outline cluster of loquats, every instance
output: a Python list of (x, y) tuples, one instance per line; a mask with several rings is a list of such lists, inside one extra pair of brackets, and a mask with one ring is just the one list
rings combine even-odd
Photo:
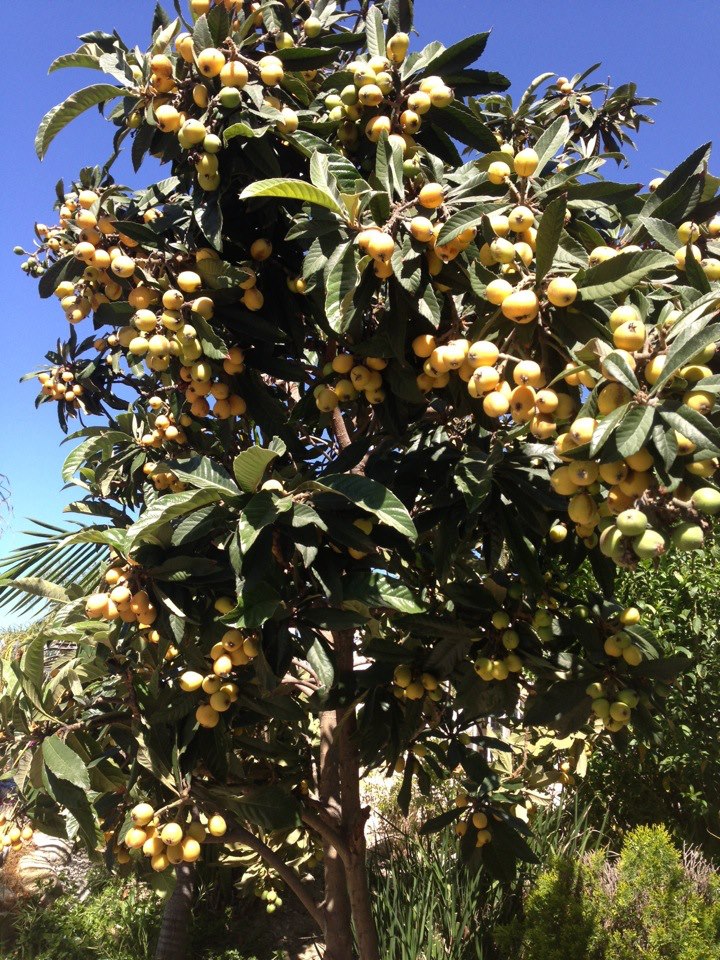
[(115, 561), (105, 572), (104, 579), (108, 590), (91, 594), (87, 599), (85, 605), (85, 613), (88, 619), (112, 621), (119, 621), (129, 624), (136, 624), (141, 632), (150, 631), (157, 618), (158, 612), (146, 588), (145, 578), (140, 567), (132, 563), (128, 564), (122, 561)]
[(393, 674), (393, 694), (398, 700), (417, 701), (422, 700), (426, 697), (433, 702), (439, 702), (443, 697), (444, 692), (437, 677), (429, 672), (416, 669), (412, 664), (401, 664), (396, 667)]
[[(562, 463), (549, 477), (555, 492), (569, 498), (568, 513), (577, 534), (590, 549), (598, 545), (603, 554), (623, 566), (632, 566), (639, 560), (656, 557), (671, 546), (680, 550), (701, 550), (709, 524), (704, 518), (720, 510), (720, 492), (705, 483), (717, 474), (718, 460), (703, 444), (695, 429), (704, 425), (715, 407), (715, 375), (709, 365), (717, 351), (714, 339), (681, 364), (667, 365), (675, 325), (682, 314), (672, 306), (665, 306), (654, 324), (649, 324), (634, 304), (626, 303), (611, 310), (608, 320), (613, 346), (602, 349), (596, 357), (586, 355), (583, 368), (570, 368), (564, 380), (591, 392), (580, 414), (555, 441), (555, 452)], [(668, 415), (655, 415), (655, 407), (662, 401), (683, 408), (682, 433)], [(608, 443), (608, 428), (623, 423), (636, 429)], [(672, 464), (678, 480), (663, 483), (663, 474)], [(556, 542), (564, 538), (562, 525), (557, 525), (549, 533)], [(660, 436), (662, 420), (674, 429)], [(700, 314), (715, 302), (701, 301)]]
[[(92, 345), (98, 353), (95, 362), (65, 363), (35, 374), (41, 385), (40, 398), (61, 402), (67, 414), (87, 413), (86, 402), (99, 396), (104, 383), (96, 369), (102, 361), (108, 377), (122, 376), (121, 359), (133, 374), (161, 374), (166, 397), (151, 396), (147, 403), (154, 418), (137, 440), (145, 447), (160, 447), (167, 441), (180, 447), (188, 443), (186, 428), (209, 417), (224, 421), (245, 415), (247, 404), (239, 392), (236, 377), (245, 371), (245, 351), (237, 344), (208, 356), (203, 349), (214, 314), (213, 297), (201, 294), (205, 276), (214, 276), (221, 262), (216, 251), (205, 247), (178, 259), (143, 247), (119, 230), (118, 220), (130, 231), (135, 224), (151, 223), (162, 216), (162, 209), (154, 206), (132, 212), (116, 190), (100, 191), (81, 189), (64, 195), (58, 229), (36, 228), (41, 244), (32, 256), (33, 269), (42, 274), (63, 266), (63, 273), (75, 279), (63, 279), (53, 288), (70, 322), (75, 325), (93, 312), (96, 327), (109, 319), (103, 310), (129, 310), (118, 314), (126, 320), (107, 336), (89, 338), (77, 347), (77, 352)], [(236, 290), (245, 308), (254, 313), (262, 307), (264, 299), (257, 287), (257, 266), (271, 255), (272, 245), (261, 237), (248, 245), (250, 258), (238, 271)], [(301, 278), (287, 281), (295, 293), (302, 293), (303, 282)], [(184, 409), (175, 411), (176, 399)]]
[(66, 406), (66, 410), (70, 413), (76, 413), (84, 409), (82, 398), (84, 391), (84, 385), (76, 380), (76, 374), (73, 370), (62, 367), (54, 367), (47, 371), (43, 371), (37, 374), (37, 379), (41, 386), (41, 395)]
[(315, 402), (318, 410), (327, 414), (340, 405), (354, 402), (363, 394), (368, 403), (372, 405), (382, 403), (385, 398), (381, 371), (387, 367), (387, 359), (374, 357), (358, 357), (348, 353), (338, 353), (323, 369), (324, 378), (333, 378), (330, 383), (318, 384), (314, 389)]
[(0, 849), (9, 848), (17, 852), (32, 839), (34, 832), (32, 826), (18, 817), (14, 811), (5, 809), (0, 811)]
[(261, 651), (258, 635), (230, 628), (210, 650), (209, 657), (213, 661), (212, 672), (205, 675), (196, 671), (189, 670), (180, 674), (178, 682), (180, 689), (187, 693), (202, 692), (208, 696), (208, 700), (198, 705), (195, 715), (199, 725), (206, 728), (213, 728), (218, 725), (221, 714), (226, 712), (237, 701), (239, 694), (239, 686), (228, 678), (237, 670), (251, 663)]
[[(520, 644), (520, 637), (517, 631), (511, 627), (511, 616), (504, 609), (494, 612), (491, 618), (492, 629), (489, 633), (489, 644), (484, 644), (483, 653), (474, 660), (474, 670), (483, 681), (503, 681), (508, 679), (511, 674), (520, 674), (523, 669), (523, 661), (516, 651)], [(549, 627), (549, 620), (545, 623), (545, 616), (538, 618), (537, 614), (532, 626), (539, 627)]]
[(337, 124), (337, 142), (341, 149), (352, 152), (359, 150), (363, 138), (377, 144), (385, 134), (391, 147), (397, 147), (407, 163), (407, 170), (411, 175), (419, 169), (414, 159), (418, 151), (418, 145), (414, 137), (421, 129), (424, 116), (433, 108), (442, 109), (451, 105), (455, 98), (453, 90), (438, 76), (429, 76), (408, 82), (401, 70), (409, 49), (409, 36), (399, 31), (388, 40), (385, 55), (379, 54), (351, 61), (346, 68), (353, 81), (338, 90), (326, 94), (324, 100), (325, 116), (329, 122)]
[(213, 814), (208, 817), (161, 821), (163, 810), (156, 812), (150, 803), (140, 802), (130, 811), (130, 823), (121, 840), (114, 849), (115, 859), (121, 864), (130, 862), (132, 851), (139, 851), (149, 859), (152, 870), (162, 872), (180, 863), (194, 863), (200, 858), (203, 844), (208, 836), (221, 839), (227, 832), (226, 820), (219, 814)]
[(458, 837), (462, 838), (470, 836), (475, 838), (475, 846), (480, 849), (492, 841), (492, 832), (490, 828), (488, 813), (484, 809), (479, 809), (475, 803), (471, 803), (470, 798), (466, 792), (462, 791), (455, 796), (455, 805), (456, 809), (467, 812), (467, 818), (455, 821), (455, 832)]

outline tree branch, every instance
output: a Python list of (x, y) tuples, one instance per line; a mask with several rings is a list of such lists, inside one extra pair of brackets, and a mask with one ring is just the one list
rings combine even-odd
[(349, 848), (342, 836), (336, 829), (319, 814), (303, 809), (301, 816), (303, 823), (318, 834), (324, 841), (334, 847), (344, 864), (349, 864), (350, 854)]
[[(323, 917), (314, 900), (294, 869), (288, 865), (264, 842), (243, 827), (235, 826), (232, 832), (218, 839), (220, 843), (238, 843), (246, 846), (255, 851), (281, 878), (300, 901), (323, 934), (325, 927)], [(205, 842), (212, 842), (211, 838), (207, 837)]]

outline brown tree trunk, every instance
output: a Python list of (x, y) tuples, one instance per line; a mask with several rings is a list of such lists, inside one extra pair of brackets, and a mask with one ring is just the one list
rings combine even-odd
[(185, 960), (187, 955), (189, 923), (194, 893), (195, 877), (194, 864), (181, 863), (176, 868), (176, 886), (165, 907), (154, 960)]
[[(324, 879), (325, 897), (321, 907), (323, 911), (326, 943), (325, 960), (351, 960), (354, 954), (350, 902), (345, 868), (338, 851), (328, 840), (323, 840), (324, 860)], [(342, 815), (340, 797), (339, 752), (334, 741), (337, 728), (336, 711), (324, 711), (320, 717), (320, 732), (319, 799), (326, 811), (336, 820), (339, 828)]]
[[(351, 912), (355, 928), (360, 960), (379, 960), (379, 947), (377, 931), (372, 911), (367, 869), (367, 852), (365, 830), (368, 812), (361, 804), (360, 791), (360, 759), (356, 736), (357, 732), (355, 708), (351, 706), (338, 708), (334, 742), (339, 750), (342, 822), (343, 830), (348, 849), (347, 860), (345, 867)], [(352, 631), (336, 631), (334, 635), (337, 668), (339, 673), (348, 679), (352, 676), (354, 664), (354, 635)]]

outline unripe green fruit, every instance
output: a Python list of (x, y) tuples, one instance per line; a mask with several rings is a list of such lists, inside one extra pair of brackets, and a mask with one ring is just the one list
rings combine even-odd
[(698, 525), (690, 522), (685, 522), (673, 529), (671, 539), (672, 544), (676, 549), (684, 551), (689, 551), (702, 549), (704, 541), (704, 536), (702, 528)]
[(545, 610), (537, 610), (533, 617), (533, 627), (540, 628), (550, 627), (552, 623), (552, 616)]
[(501, 641), (506, 650), (513, 650), (518, 647), (520, 640), (518, 633), (514, 630), (508, 629), (502, 634)]
[(617, 722), (623, 723), (629, 721), (631, 714), (631, 709), (625, 702), (617, 701), (610, 705), (610, 717)]
[(608, 700), (604, 698), (598, 698), (593, 701), (592, 705), (592, 709), (596, 716), (603, 720), (609, 719), (610, 713), (610, 704)]
[(307, 37), (314, 38), (318, 36), (322, 29), (322, 23), (317, 17), (311, 16), (304, 21), (303, 30)]
[(220, 104), (223, 108), (228, 110), (235, 109), (241, 104), (241, 93), (236, 87), (224, 87), (219, 94), (219, 100)]
[(641, 559), (653, 558), (661, 555), (665, 550), (665, 540), (662, 535), (653, 530), (646, 530), (642, 535), (636, 538), (633, 542), (633, 548), (636, 555)]
[(496, 611), (492, 617), (492, 625), (497, 629), (506, 629), (510, 624), (510, 616), (504, 611)]
[(222, 149), (222, 141), (216, 134), (208, 134), (203, 141), (203, 150), (207, 153), (212, 154), (216, 154)]
[(623, 551), (624, 545), (622, 532), (614, 524), (602, 531), (599, 541), (600, 552), (605, 556), (612, 559), (617, 559)]
[(633, 709), (639, 704), (639, 696), (633, 689), (626, 688), (617, 695), (617, 701), (624, 703), (630, 708)]
[(603, 697), (605, 690), (604, 685), (599, 682), (592, 682), (586, 689), (586, 694), (594, 700), (596, 700)]
[(628, 537), (639, 536), (647, 530), (648, 522), (647, 517), (642, 511), (634, 509), (628, 509), (620, 513), (616, 519), (616, 525), (618, 529), (623, 535)]
[(536, 628), (536, 633), (541, 642), (549, 642), (553, 640), (553, 635), (552, 628), (548, 626), (549, 627), (542, 627)]
[(713, 516), (720, 511), (720, 491), (710, 487), (703, 487), (694, 492), (692, 498), (692, 505), (701, 514)]

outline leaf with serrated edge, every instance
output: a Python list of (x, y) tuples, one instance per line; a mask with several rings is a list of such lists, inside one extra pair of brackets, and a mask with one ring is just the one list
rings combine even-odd
[(623, 252), (598, 265), (581, 272), (575, 278), (582, 300), (596, 300), (621, 294), (633, 289), (642, 280), (653, 272), (675, 266), (674, 258), (662, 251), (646, 251), (639, 253)]
[(632, 455), (640, 450), (646, 441), (652, 428), (655, 414), (653, 407), (645, 406), (643, 407), (635, 407), (629, 411), (615, 432), (615, 441), (619, 455), (624, 458)]
[(720, 325), (714, 324), (700, 330), (691, 338), (683, 342), (678, 340), (672, 346), (668, 354), (666, 364), (651, 391), (651, 395), (656, 395), (678, 370), (689, 362), (707, 346), (720, 340)]
[(712, 425), (710, 421), (701, 414), (684, 405), (676, 411), (660, 410), (660, 416), (665, 422), (684, 437), (692, 442), (700, 449), (707, 450), (714, 455), (720, 454), (720, 432)]

